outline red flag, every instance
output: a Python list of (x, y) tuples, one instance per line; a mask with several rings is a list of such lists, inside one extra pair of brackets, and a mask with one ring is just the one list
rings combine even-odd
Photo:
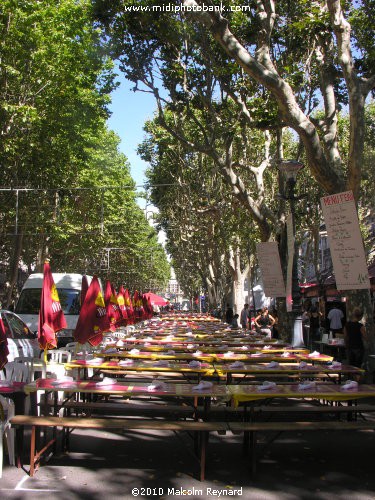
[(80, 301), (81, 307), (84, 302), (87, 291), (89, 286), (88, 284), (88, 280), (86, 275), (83, 275), (82, 277), (81, 290), (81, 294)]
[(122, 318), (121, 311), (118, 304), (117, 297), (116, 293), (112, 285), (108, 279), (106, 285), (104, 298), (105, 306), (106, 304), (107, 315), (109, 319), (111, 332), (116, 330), (116, 325), (120, 323)]
[(2, 319), (0, 315), (0, 369), (2, 369), (8, 361), (8, 357), (7, 359), (9, 353), (8, 344), (5, 328), (5, 327)]
[(132, 303), (128, 289), (126, 289), (124, 294), (125, 304), (127, 312), (128, 318), (128, 324), (130, 325), (134, 324), (134, 311)]
[(56, 348), (57, 346), (56, 332), (67, 327), (66, 319), (62, 310), (57, 290), (53, 278), (49, 263), (45, 261), (44, 270), (43, 283), (41, 297), (41, 302), (39, 314), (38, 331), (38, 339), (41, 349), (47, 349)]
[(153, 311), (151, 303), (146, 294), (143, 294), (142, 297), (142, 301), (144, 312), (144, 319), (150, 319), (153, 315)]
[(119, 291), (117, 295), (117, 299), (120, 310), (121, 310), (122, 318), (121, 324), (125, 325), (128, 324), (128, 314), (125, 302), (125, 291), (123, 286), (121, 285), (119, 289)]
[(135, 320), (138, 321), (142, 321), (143, 318), (144, 320), (144, 312), (142, 300), (142, 294), (136, 290), (134, 293), (133, 298), (133, 304)]
[(74, 336), (76, 341), (82, 344), (88, 342), (94, 346), (99, 344), (102, 340), (104, 331), (109, 331), (110, 327), (104, 300), (99, 283), (98, 278), (94, 276), (89, 287), (83, 304), (82, 305)]

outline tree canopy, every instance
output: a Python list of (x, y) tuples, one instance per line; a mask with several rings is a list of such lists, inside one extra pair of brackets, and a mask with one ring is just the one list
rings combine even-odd
[[(0, 8), (0, 157), (2, 168), (0, 198), (1, 242), (1, 261), (7, 284), (5, 302), (10, 303), (20, 264), (29, 272), (41, 265), (45, 257), (49, 257), (54, 271), (105, 273), (116, 282), (125, 282), (130, 279), (133, 286), (148, 287), (151, 279), (163, 284), (167, 278), (169, 266), (164, 252), (158, 243), (155, 231), (150, 227), (143, 212), (136, 203), (135, 187), (126, 157), (118, 152), (119, 138), (106, 127), (111, 91), (116, 87), (113, 63), (103, 49), (100, 31), (92, 22), (92, 9), (90, 0), (26, 1), (5, 0)], [(110, 253), (110, 262), (104, 262), (109, 247), (123, 249)]]

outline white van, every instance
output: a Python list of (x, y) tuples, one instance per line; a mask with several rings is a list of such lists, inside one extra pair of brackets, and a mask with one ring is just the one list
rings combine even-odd
[[(82, 274), (77, 274), (53, 273), (53, 277), (58, 293), (60, 301), (67, 323), (67, 328), (57, 333), (58, 342), (61, 346), (73, 340), (73, 333), (78, 320), (80, 309), (80, 298), (82, 279)], [(31, 331), (36, 332), (38, 328), (38, 321), (43, 280), (43, 273), (34, 273), (28, 277), (23, 287), (19, 298), (15, 308), (15, 311), (18, 315), (27, 325)], [(92, 277), (87, 275), (89, 285)]]

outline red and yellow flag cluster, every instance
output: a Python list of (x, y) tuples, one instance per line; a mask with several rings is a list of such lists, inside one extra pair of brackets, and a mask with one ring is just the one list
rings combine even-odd
[[(94, 346), (99, 344), (103, 339), (103, 332), (115, 331), (117, 327), (129, 325), (152, 317), (153, 311), (150, 298), (136, 290), (132, 298), (128, 290), (121, 286), (117, 294), (113, 286), (108, 279), (105, 285), (104, 297), (98, 277), (94, 276), (89, 286), (86, 275), (82, 279), (81, 302), (81, 309), (74, 335), (75, 340), (82, 344), (88, 342)], [(39, 344), (42, 349), (49, 349), (57, 347), (56, 333), (67, 326), (49, 264), (47, 261), (44, 266), (44, 273), (38, 331)], [(2, 341), (2, 331), (0, 322), (0, 344)], [(1, 350), (0, 352), (0, 367), (1, 365)]]
[(95, 275), (85, 295), (75, 333), (75, 340), (82, 344), (88, 342), (92, 345), (97, 345), (102, 341), (104, 332), (110, 331), (114, 331), (120, 326), (130, 325), (135, 323), (152, 317), (152, 306), (146, 298), (146, 305), (143, 301), (143, 296), (138, 292), (135, 293), (132, 299), (128, 290), (121, 286), (117, 294), (109, 280), (106, 281), (104, 296), (102, 294), (98, 278)]

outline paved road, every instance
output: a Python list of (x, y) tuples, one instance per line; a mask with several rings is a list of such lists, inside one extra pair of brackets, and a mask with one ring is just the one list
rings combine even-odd
[(212, 500), (221, 497), (268, 500), (321, 499), (328, 500), (337, 499), (364, 500), (375, 498), (375, 433), (371, 431), (346, 434), (342, 432), (323, 433), (283, 434), (275, 441), (266, 445), (261, 454), (256, 479), (250, 478), (249, 463), (241, 454), (241, 436), (228, 433), (224, 436), (213, 434), (210, 441), (206, 479), (203, 483), (197, 480), (198, 466), (192, 454), (189, 437), (159, 432), (139, 432), (130, 434), (100, 433), (93, 431), (74, 431), (71, 440), (71, 453), (67, 456), (54, 457), (31, 478), (22, 470), (4, 465), (3, 477), (0, 481), (0, 498), (13, 499), (101, 499), (135, 499), (132, 491), (135, 487), (140, 500), (156, 498), (167, 500), (186, 498), (197, 500)]

